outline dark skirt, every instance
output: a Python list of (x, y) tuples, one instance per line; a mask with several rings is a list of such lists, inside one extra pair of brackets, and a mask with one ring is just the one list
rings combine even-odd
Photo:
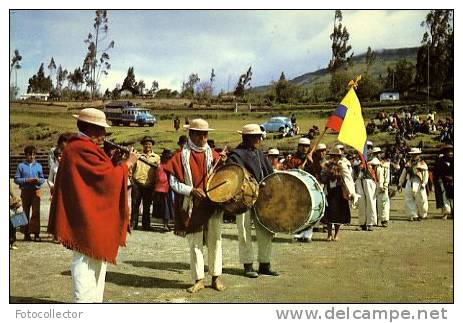
[(343, 196), (343, 194), (341, 186), (337, 186), (334, 188), (327, 188), (327, 206), (324, 218), (322, 223), (346, 224), (350, 224), (351, 218), (349, 203)]

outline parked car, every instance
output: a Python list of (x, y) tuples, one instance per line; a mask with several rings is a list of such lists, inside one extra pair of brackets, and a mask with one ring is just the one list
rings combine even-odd
[(290, 118), (282, 116), (276, 116), (278, 117), (273, 117), (271, 118), (266, 122), (260, 125), (265, 129), (266, 133), (279, 132), (284, 132), (284, 131), (286, 127), (288, 131), (292, 126)]

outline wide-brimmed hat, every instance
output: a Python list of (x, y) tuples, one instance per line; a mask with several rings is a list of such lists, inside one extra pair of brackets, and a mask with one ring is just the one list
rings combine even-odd
[(341, 150), (344, 149), (344, 145), (340, 144), (336, 144), (335, 147), (341, 149)]
[(299, 139), (298, 144), (299, 145), (305, 145), (310, 146), (310, 139), (303, 137)]
[(213, 131), (214, 129), (209, 128), (209, 125), (207, 121), (203, 119), (199, 118), (198, 118), (190, 121), (188, 125), (184, 125), (183, 127), (189, 129), (189, 130), (204, 131), (204, 132)]
[(257, 124), (247, 124), (243, 126), (242, 130), (236, 131), (244, 135), (259, 135), (263, 134), (263, 133), (259, 125)]
[(421, 154), (421, 149), (416, 147), (413, 147), (413, 149), (412, 147), (408, 153), (409, 154)]
[(77, 114), (73, 115), (73, 117), (80, 121), (91, 124), (106, 128), (108, 128), (111, 126), (107, 123), (105, 114), (103, 111), (93, 108), (86, 108), (81, 110), (80, 109), (79, 114)]
[(366, 145), (369, 146), (373, 146), (373, 143), (372, 142), (368, 140), (367, 142), (366, 140)]
[(373, 147), (372, 151), (370, 152), (372, 153), (376, 153), (381, 152), (381, 148), (379, 147)]
[(335, 147), (333, 147), (328, 153), (328, 155), (333, 156), (342, 156), (342, 152), (339, 148)]
[(279, 155), (279, 150), (275, 148), (270, 149), (268, 151), (268, 155)]
[(146, 142), (151, 142), (154, 146), (155, 142), (150, 136), (144, 136), (140, 142), (142, 144), (144, 144)]
[(326, 150), (327, 148), (325, 144), (324, 143), (320, 143), (316, 146), (316, 150)]

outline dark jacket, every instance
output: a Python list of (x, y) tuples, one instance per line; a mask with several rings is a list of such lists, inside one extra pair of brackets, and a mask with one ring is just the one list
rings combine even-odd
[(241, 144), (233, 150), (228, 158), (228, 162), (233, 162), (245, 167), (248, 172), (260, 183), (266, 176), (273, 173), (273, 168), (270, 162), (266, 157), (263, 152), (257, 149), (251, 149), (245, 148), (243, 144)]

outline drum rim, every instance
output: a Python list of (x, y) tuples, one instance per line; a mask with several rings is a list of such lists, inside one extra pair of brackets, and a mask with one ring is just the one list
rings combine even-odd
[[(275, 172), (264, 177), (259, 184), (259, 190), (260, 188), (260, 184), (270, 177), (275, 175), (282, 174), (287, 174), (292, 175), (296, 172), (297, 173), (302, 173), (302, 175), (309, 175), (319, 186), (319, 184), (315, 177), (311, 174), (305, 171), (296, 168), (294, 169), (286, 170)], [(263, 224), (258, 215), (256, 204), (259, 199), (259, 196), (256, 202), (253, 207), (256, 217), (257, 221), (267, 230), (272, 233), (284, 233), (293, 234), (301, 230), (308, 228), (307, 226), (302, 225), (292, 231), (274, 231), (269, 228)], [(309, 193), (312, 201), (313, 197), (311, 190), (307, 187), (306, 183), (296, 176), (293, 176), (297, 179), (304, 184), (304, 186)], [(326, 207), (326, 199), (322, 189), (321, 191), (323, 193), (321, 194), (323, 202), (323, 214)], [(306, 218), (306, 222), (310, 219), (314, 211), (312, 207)]]
[[(237, 167), (241, 170), (243, 177), (243, 181), (245, 177), (245, 168), (241, 165), (237, 163), (228, 163), (230, 164), (226, 164), (222, 165), (213, 171), (211, 175), (209, 177), (206, 183), (206, 195), (208, 198), (210, 200), (215, 203), (227, 203), (225, 202), (219, 202), (213, 201), (210, 197), (208, 192), (207, 191), (209, 188), (210, 180), (215, 176), (212, 176), (218, 172), (218, 171), (231, 166), (239, 166)], [(241, 187), (240, 185), (239, 187), (237, 187), (233, 194), (234, 197), (239, 191)]]

